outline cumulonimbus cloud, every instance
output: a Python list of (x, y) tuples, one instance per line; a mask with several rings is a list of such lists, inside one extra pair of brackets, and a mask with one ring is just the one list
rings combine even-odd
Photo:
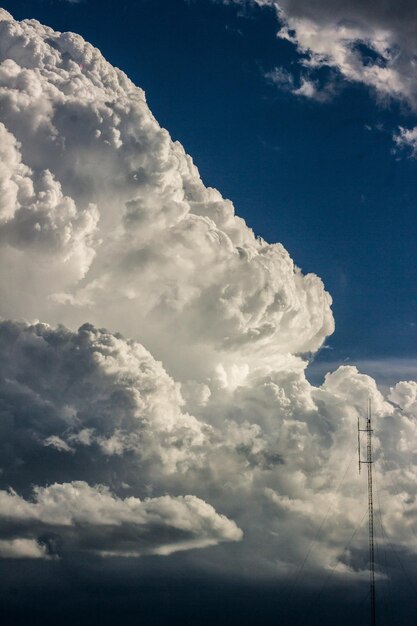
[[(416, 382), (400, 382), (385, 398), (372, 379), (353, 367), (341, 367), (316, 388), (306, 380), (304, 353), (317, 351), (333, 328), (331, 300), (318, 276), (302, 274), (281, 244), (269, 244), (256, 236), (218, 191), (205, 187), (193, 162), (151, 115), (142, 90), (104, 60), (100, 52), (73, 33), (58, 33), (32, 20), (16, 22), (4, 11), (0, 13), (1, 196), (0, 203), (0, 373), (1, 455), (0, 492), (10, 516), (0, 517), (0, 556), (31, 557), (59, 556), (76, 560), (79, 552), (137, 555), (222, 544), (199, 561), (201, 567), (220, 558), (223, 571), (285, 577), (305, 555), (326, 510), (332, 513), (308, 565), (314, 570), (338, 566), (351, 576), (361, 573), (365, 538), (357, 535), (356, 552), (348, 554), (342, 549), (366, 508), (363, 485), (359, 480), (341, 484), (340, 459), (356, 464), (356, 426), (371, 396), (376, 424), (376, 454), (386, 530), (413, 555), (417, 550), (412, 529), (416, 515), (415, 414)], [(95, 521), (96, 512), (112, 520), (106, 530)], [(230, 560), (228, 543), (241, 540)], [(77, 515), (87, 510), (84, 530)], [(28, 513), (22, 527), (19, 510)], [(58, 511), (64, 521), (59, 523), (52, 516)]]

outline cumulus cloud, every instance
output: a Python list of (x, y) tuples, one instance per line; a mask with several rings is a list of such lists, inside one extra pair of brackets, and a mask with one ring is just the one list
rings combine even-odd
[(256, 236), (217, 190), (204, 187), (193, 161), (151, 115), (143, 92), (78, 35), (56, 32), (32, 20), (17, 22), (3, 11), (0, 15), (0, 130), (1, 136), (0, 315), (11, 320), (0, 322), (0, 497), (0, 556), (33, 559), (55, 556), (76, 559), (80, 552), (120, 555), (162, 554), (221, 543), (214, 552), (199, 550), (198, 565), (251, 576), (287, 576), (306, 553), (326, 510), (333, 512), (307, 566), (314, 570), (338, 566), (344, 575), (361, 576), (366, 537), (358, 534), (352, 554), (343, 549), (366, 508), (364, 484), (359, 480), (341, 482), (341, 458), (356, 466), (356, 425), (370, 395), (374, 406), (378, 474), (386, 527), (411, 555), (417, 550), (412, 531), (416, 518), (415, 383), (400, 383), (384, 398), (372, 379), (347, 366), (327, 375), (321, 387), (312, 386), (305, 377), (305, 353), (317, 350), (334, 327), (330, 299), (317, 275), (303, 275), (281, 244), (269, 244)]
[(396, 384), (390, 391), (389, 399), (410, 415), (417, 418), (417, 383), (414, 381), (403, 381)]

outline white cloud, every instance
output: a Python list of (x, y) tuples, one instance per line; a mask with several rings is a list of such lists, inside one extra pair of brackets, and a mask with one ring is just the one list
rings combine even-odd
[(98, 215), (95, 205), (90, 205), (84, 210), (78, 211), (73, 200), (62, 194), (61, 187), (49, 170), (33, 172), (22, 163), (18, 144), (14, 136), (0, 122), (0, 188), (2, 193), (0, 204), (0, 242), (17, 250), (24, 250), (29, 253), (48, 255), (54, 262), (59, 261), (67, 264), (74, 257), (79, 268), (74, 278), (81, 278), (88, 268), (94, 255), (92, 244), (92, 238), (98, 219)]
[(399, 406), (407, 413), (417, 419), (417, 382), (413, 381), (403, 381), (398, 383), (391, 389), (389, 397), (390, 400)]
[[(241, 218), (236, 217), (232, 203), (223, 199), (218, 191), (205, 188), (193, 163), (178, 143), (173, 143), (165, 130), (161, 129), (149, 111), (142, 91), (134, 86), (122, 72), (111, 67), (94, 48), (72, 33), (58, 34), (34, 21), (0, 23), (0, 102), (3, 121), (16, 167), (24, 168), (25, 175), (7, 171), (9, 203), (17, 187), (13, 177), (38, 178), (49, 171), (48, 186), (58, 186), (54, 195), (68, 206), (66, 222), (59, 227), (66, 241), (53, 240), (65, 266), (50, 261), (50, 248), (40, 250), (29, 278), (15, 259), (24, 251), (24, 263), (31, 253), (30, 242), (19, 240), (20, 248), (2, 247), (2, 314), (77, 325), (88, 319), (95, 323), (116, 328), (143, 341), (173, 369), (178, 367), (177, 350), (184, 352), (181, 375), (187, 376), (204, 362), (207, 371), (216, 367), (219, 356), (227, 361), (245, 352), (251, 360), (274, 359), (277, 353), (316, 350), (333, 328), (330, 300), (318, 276), (303, 276), (282, 246), (257, 239)], [(19, 297), (9, 293), (11, 264)], [(46, 208), (53, 222), (56, 209)], [(100, 217), (95, 231), (95, 207)], [(44, 277), (38, 266), (51, 273)]]
[[(413, 358), (399, 357), (387, 357), (378, 359), (365, 359), (355, 360), (354, 364), (360, 371), (367, 374), (375, 379), (380, 387), (387, 391), (399, 380), (408, 380), (414, 377), (417, 370), (417, 359)], [(307, 376), (312, 383), (319, 383), (323, 379), (325, 374), (336, 369), (339, 365), (339, 361), (325, 360), (313, 360), (309, 365), (307, 371)]]
[(408, 151), (411, 157), (417, 157), (417, 127), (407, 129), (403, 127), (399, 127), (398, 132), (394, 136), (394, 141), (396, 146), (399, 150), (404, 149)]
[(9, 12), (2, 8), (0, 8), (0, 20), (12, 20), (13, 18), (11, 14)]

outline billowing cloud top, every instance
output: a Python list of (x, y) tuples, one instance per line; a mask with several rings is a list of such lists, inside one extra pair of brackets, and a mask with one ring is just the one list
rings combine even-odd
[[(356, 460), (356, 422), (371, 396), (378, 425), (377, 452), (382, 501), (387, 501), (384, 525), (413, 554), (417, 547), (412, 536), (416, 489), (415, 443), (417, 383), (401, 382), (384, 398), (371, 379), (350, 366), (328, 375), (319, 389), (306, 381), (302, 353), (317, 350), (334, 327), (329, 297), (318, 277), (301, 273), (282, 246), (258, 239), (219, 192), (204, 186), (191, 159), (150, 114), (143, 92), (78, 35), (57, 33), (33, 20), (16, 22), (3, 10), (0, 15), (0, 260), (0, 423), (2, 428), (0, 487), (0, 557), (74, 559), (82, 552), (104, 556), (168, 555), (177, 551), (223, 544), (198, 562), (202, 568), (221, 558), (223, 570), (266, 576), (287, 575), (303, 557), (325, 510), (333, 510), (308, 564), (312, 569), (335, 567), (352, 576), (362, 572), (364, 538), (358, 533), (355, 553), (342, 550), (366, 507), (362, 482), (341, 482), (340, 459)], [(233, 560), (226, 556), (238, 540)]]
[[(143, 91), (132, 84), (122, 72), (110, 66), (98, 51), (77, 35), (56, 33), (34, 21), (15, 22), (4, 18), (0, 25), (0, 101), (2, 113), (1, 138), (2, 152), (1, 267), (12, 267), (17, 296), (5, 290), (11, 277), (4, 270), (1, 288), (4, 315), (16, 315), (73, 323), (74, 317), (81, 322), (88, 318), (144, 340), (161, 355), (169, 359), (165, 345), (175, 337), (184, 349), (190, 342), (204, 351), (249, 352), (262, 360), (283, 352), (304, 352), (316, 350), (333, 328), (329, 297), (316, 275), (303, 276), (282, 246), (259, 240), (215, 189), (205, 188), (190, 157), (160, 128), (148, 108)], [(28, 272), (28, 259), (33, 270)]]

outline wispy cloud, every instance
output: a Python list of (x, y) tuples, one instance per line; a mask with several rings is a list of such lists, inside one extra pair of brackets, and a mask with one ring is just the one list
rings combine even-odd
[[(299, 68), (303, 74), (299, 85), (293, 89), (294, 78), (288, 75), (284, 80), (279, 67), (276, 72), (276, 85), (297, 95), (323, 102), (328, 101), (339, 92), (341, 79), (347, 83), (359, 83), (367, 87), (373, 92), (380, 103), (400, 102), (413, 112), (417, 112), (417, 80), (415, 70), (415, 60), (417, 52), (417, 13), (415, 3), (411, 0), (401, 2), (377, 0), (371, 4), (357, 0), (342, 1), (336, 0), (315, 1), (303, 0), (254, 0), (258, 5), (273, 7), (277, 18), (278, 37), (294, 44), (299, 54)], [(409, 146), (414, 157), (415, 129), (400, 129), (394, 138), (398, 147)], [(325, 81), (324, 87), (318, 87), (317, 74), (324, 68), (331, 68), (333, 72)], [(245, 0), (235, 0), (236, 4), (251, 5)], [(272, 78), (275, 70), (271, 71), (268, 77)]]

